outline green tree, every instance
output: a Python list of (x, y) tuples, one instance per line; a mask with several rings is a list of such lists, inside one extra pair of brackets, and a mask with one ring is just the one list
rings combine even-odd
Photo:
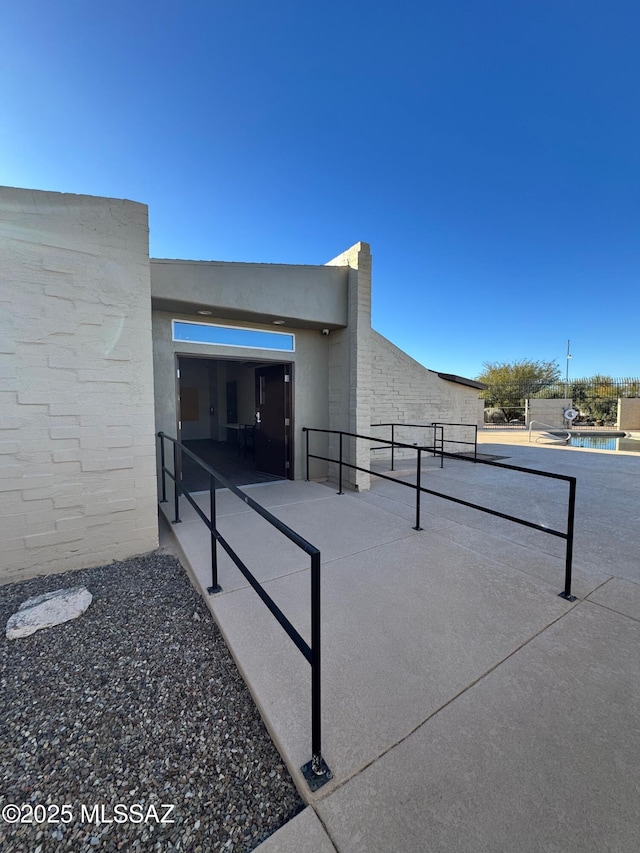
[(579, 408), (582, 418), (592, 419), (605, 422), (615, 422), (617, 414), (617, 398), (623, 395), (615, 380), (608, 376), (597, 374), (588, 379), (583, 384), (587, 387), (576, 389), (572, 387), (574, 403)]
[(510, 409), (523, 406), (525, 399), (533, 396), (560, 379), (560, 369), (556, 361), (537, 361), (523, 359), (513, 362), (483, 362), (484, 371), (476, 378), (488, 386), (481, 395), (486, 401), (486, 406), (502, 409), (505, 419), (509, 420), (512, 416)]

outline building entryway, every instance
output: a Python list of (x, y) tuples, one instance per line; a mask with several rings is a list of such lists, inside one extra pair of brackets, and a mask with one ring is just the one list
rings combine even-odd
[[(293, 478), (292, 449), (292, 365), (288, 363), (270, 363), (180, 355), (177, 359), (178, 375), (177, 388), (178, 438), (194, 453), (235, 485), (244, 485)], [(209, 476), (192, 460), (185, 456), (182, 463), (185, 484), (192, 492), (209, 488)]]

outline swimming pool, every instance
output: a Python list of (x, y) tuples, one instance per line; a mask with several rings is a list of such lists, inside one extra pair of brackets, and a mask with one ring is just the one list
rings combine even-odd
[(567, 446), (593, 449), (631, 452), (635, 452), (640, 453), (640, 440), (626, 436), (609, 436), (577, 434), (572, 434)]

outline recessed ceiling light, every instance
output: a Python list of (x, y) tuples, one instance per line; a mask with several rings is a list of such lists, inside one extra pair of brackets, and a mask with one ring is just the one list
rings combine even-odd
[(196, 312), (200, 315), (204, 316), (208, 316), (212, 315), (212, 311), (208, 310), (199, 310)]
[(272, 324), (277, 325), (283, 325), (285, 324), (285, 320), (281, 319), (278, 319), (273, 321), (272, 320)]

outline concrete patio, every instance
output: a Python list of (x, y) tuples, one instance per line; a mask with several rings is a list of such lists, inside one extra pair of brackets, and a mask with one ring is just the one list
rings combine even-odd
[[(432, 496), (422, 496), (422, 531), (415, 531), (414, 491), (394, 482), (377, 480), (368, 493), (338, 495), (332, 484), (287, 482), (248, 487), (247, 492), (322, 551), (323, 754), (334, 777), (313, 795), (298, 770), (310, 757), (310, 667), (223, 551), (218, 569), (223, 593), (210, 597), (209, 532), (182, 498), (182, 523), (173, 527), (183, 558), (203, 592), (308, 807), (260, 847), (261, 853), (431, 851), (536, 851), (633, 851), (640, 837), (640, 562), (637, 545), (640, 516), (640, 456), (526, 444), (497, 433), (481, 433), (482, 450), (509, 463), (578, 477), (573, 592), (579, 598), (574, 604), (557, 597), (564, 583), (564, 541)], [(230, 492), (219, 492), (217, 511), (220, 529), (302, 635), (309, 639), (309, 559)], [(428, 459), (422, 485), (559, 529), (566, 525), (567, 483), (448, 459), (442, 471)], [(171, 503), (162, 506), (171, 519)]]

